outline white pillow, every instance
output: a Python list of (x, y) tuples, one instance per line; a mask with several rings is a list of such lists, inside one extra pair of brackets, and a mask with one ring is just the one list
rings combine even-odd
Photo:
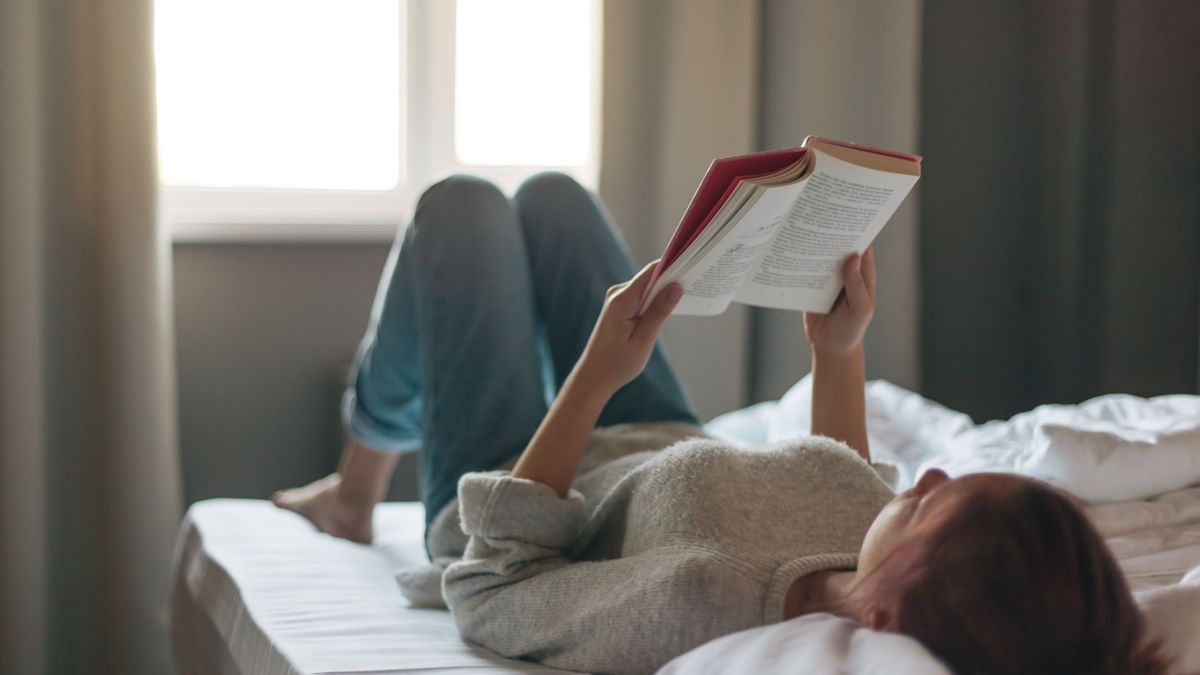
[(1016, 467), (1019, 472), (1060, 486), (1091, 502), (1142, 500), (1200, 482), (1200, 419), (1168, 429), (1141, 429), (1125, 426), (1120, 422), (1079, 418), (1071, 424), (1045, 423), (1036, 428), (1030, 454)]
[(951, 671), (915, 640), (906, 636), (869, 630), (849, 620), (828, 614), (811, 614), (791, 620), (724, 636), (700, 646), (674, 659), (659, 670), (659, 674), (684, 675), (754, 673), (763, 675), (805, 673), (833, 673), (849, 675), (951, 675)]
[(1197, 567), (1184, 577), (1178, 585), (1159, 588), (1134, 594), (1146, 621), (1148, 637), (1161, 643), (1162, 652), (1174, 659), (1170, 672), (1179, 674), (1200, 672), (1200, 615), (1200, 567)]

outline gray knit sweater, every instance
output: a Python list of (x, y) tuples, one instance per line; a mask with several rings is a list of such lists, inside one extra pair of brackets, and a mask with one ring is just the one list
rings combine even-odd
[(695, 427), (677, 424), (639, 424), (595, 431), (568, 499), (561, 499), (547, 486), (499, 471), (465, 474), (459, 483), (459, 498), (438, 516), (427, 535), (437, 566), (426, 572), (406, 571), (398, 576), (409, 597), (422, 598), (422, 585), (440, 577), (442, 594), (465, 638), (503, 654), (576, 671), (625, 673), (652, 672), (674, 657), (718, 636), (782, 620), (785, 595), (793, 580), (824, 569), (853, 569), (866, 530), (893, 493), (872, 467), (845, 445), (820, 436), (743, 450), (705, 436)]

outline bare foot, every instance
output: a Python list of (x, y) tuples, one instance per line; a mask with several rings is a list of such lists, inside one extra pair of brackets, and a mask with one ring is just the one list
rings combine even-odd
[(364, 544), (372, 543), (372, 531), (371, 522), (373, 505), (355, 504), (339, 498), (340, 474), (334, 473), (305, 486), (276, 492), (270, 499), (277, 506), (298, 513), (312, 522), (318, 529), (333, 536)]

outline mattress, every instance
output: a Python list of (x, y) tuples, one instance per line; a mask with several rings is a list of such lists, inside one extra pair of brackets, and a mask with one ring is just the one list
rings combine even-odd
[(194, 504), (187, 513), (178, 538), (171, 618), (176, 659), (182, 674), (291, 675), (301, 673), (458, 673), (563, 672), (505, 658), (463, 641), (447, 611), (411, 607), (392, 576), (397, 568), (426, 560), (422, 543), (423, 509), (419, 503), (386, 503), (376, 509), (375, 526), (379, 538), (373, 546), (363, 546), (318, 533), (305, 519), (260, 500), (214, 499)]
[[(424, 519), (420, 503), (385, 503), (376, 510), (377, 543), (369, 548), (317, 533), (308, 522), (263, 500), (216, 499), (197, 503), (189, 509), (179, 537), (171, 630), (181, 672), (280, 675), (303, 673), (431, 673), (564, 672), (503, 658), (463, 641), (446, 610), (414, 608), (402, 597), (393, 576), (395, 569), (425, 560), (420, 535)], [(1093, 512), (1139, 600), (1176, 587), (1191, 570), (1200, 570), (1200, 487), (1172, 492), (1154, 500), (1106, 505)], [(1193, 594), (1186, 606), (1159, 608), (1158, 629), (1200, 636), (1200, 596)]]

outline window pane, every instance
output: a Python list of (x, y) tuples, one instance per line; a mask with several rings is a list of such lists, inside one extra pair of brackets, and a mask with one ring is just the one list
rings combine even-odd
[(590, 153), (593, 106), (594, 48), (592, 0), (457, 0), (455, 142), (459, 162), (469, 165), (529, 165), (570, 166), (584, 164)]
[(388, 0), (157, 0), (155, 35), (161, 179), (171, 185), (243, 187), (345, 189), (391, 189), (400, 178), (401, 78), (401, 1)]

